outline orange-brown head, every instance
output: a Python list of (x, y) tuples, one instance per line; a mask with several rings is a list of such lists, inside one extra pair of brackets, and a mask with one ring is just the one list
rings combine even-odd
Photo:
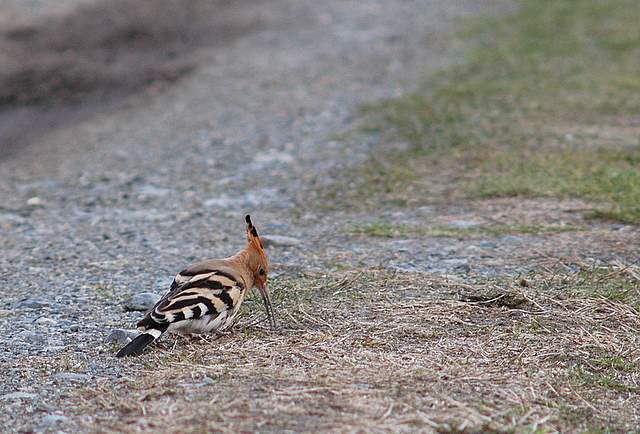
[(250, 215), (246, 215), (245, 219), (247, 224), (247, 237), (248, 243), (246, 249), (248, 256), (248, 266), (254, 278), (254, 285), (261, 289), (264, 289), (267, 280), (268, 272), (268, 261), (264, 251), (264, 248), (261, 240), (255, 227), (251, 221)]
[(251, 221), (250, 215), (246, 215), (245, 219), (247, 224), (247, 236), (248, 244), (245, 250), (248, 255), (248, 259), (247, 263), (249, 270), (253, 275), (254, 280), (254, 284), (259, 290), (266, 308), (271, 326), (275, 328), (275, 320), (272, 309), (269, 294), (266, 288), (266, 284), (269, 270), (269, 266), (262, 242), (255, 227)]

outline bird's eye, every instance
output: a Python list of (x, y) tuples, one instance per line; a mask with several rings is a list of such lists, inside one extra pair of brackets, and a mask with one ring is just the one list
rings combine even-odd
[(263, 276), (264, 274), (265, 276), (265, 270), (261, 267), (259, 270), (259, 275)]

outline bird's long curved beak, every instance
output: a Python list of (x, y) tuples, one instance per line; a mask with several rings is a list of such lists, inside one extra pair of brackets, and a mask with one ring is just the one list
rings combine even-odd
[(269, 294), (264, 282), (257, 281), (256, 284), (260, 292), (266, 311), (269, 322), (272, 329), (276, 329), (275, 315), (274, 317), (273, 309), (271, 303)]

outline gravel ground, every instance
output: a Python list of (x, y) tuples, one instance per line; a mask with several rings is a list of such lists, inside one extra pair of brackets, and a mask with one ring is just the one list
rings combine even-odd
[[(130, 298), (141, 292), (162, 293), (182, 265), (201, 258), (228, 255), (243, 245), (243, 214), (251, 213), (260, 232), (273, 236), (269, 250), (275, 275), (297, 270), (320, 271), (339, 266), (383, 265), (409, 271), (486, 275), (527, 270), (514, 254), (525, 244), (539, 244), (544, 251), (544, 241), (526, 235), (487, 239), (410, 238), (402, 240), (374, 240), (352, 234), (353, 223), (367, 219), (388, 217), (410, 222), (417, 219), (439, 219), (445, 224), (482, 218), (466, 215), (463, 207), (424, 207), (397, 215), (386, 209), (371, 217), (347, 210), (329, 213), (308, 199), (308, 192), (329, 169), (359, 161), (371, 144), (364, 139), (342, 141), (335, 138), (353, 128), (355, 109), (362, 103), (396, 95), (419, 78), (422, 64), (435, 68), (457, 60), (450, 50), (444, 50), (442, 41), (454, 18), (498, 9), (496, 1), (386, 0), (308, 2), (277, 0), (250, 3), (235, 12), (259, 21), (263, 29), (222, 46), (200, 50), (198, 70), (158, 96), (151, 92), (132, 96), (125, 107), (52, 132), (0, 164), (0, 250), (0, 283), (3, 289), (3, 307), (0, 311), (0, 426), (3, 432), (52, 429), (62, 423), (71, 431), (81, 423), (90, 423), (92, 415), (66, 416), (65, 395), (80, 383), (135, 378), (140, 372), (131, 366), (124, 368), (112, 357), (113, 348), (106, 340), (114, 328), (131, 328), (141, 313), (124, 309)], [(517, 206), (505, 202), (502, 212)], [(491, 258), (512, 258), (511, 263)], [(55, 361), (55, 371), (46, 368)]]

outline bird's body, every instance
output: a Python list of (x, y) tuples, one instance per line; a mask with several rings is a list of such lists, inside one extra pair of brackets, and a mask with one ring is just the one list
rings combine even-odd
[(193, 264), (176, 275), (170, 290), (138, 324), (140, 328), (159, 327), (167, 323), (167, 331), (187, 334), (208, 332), (214, 330), (222, 330), (231, 324), (245, 296), (247, 286), (246, 279), (234, 270), (227, 260), (208, 260)]
[(223, 330), (231, 325), (248, 291), (256, 285), (260, 289), (270, 322), (274, 324), (269, 296), (264, 286), (266, 280), (268, 263), (256, 231), (247, 215), (249, 245), (235, 255), (225, 259), (213, 259), (194, 263), (177, 274), (174, 279), (169, 292), (162, 297), (137, 325), (142, 333), (120, 351), (116, 356), (139, 355), (152, 342), (166, 332), (185, 334), (210, 332), (214, 330)]

